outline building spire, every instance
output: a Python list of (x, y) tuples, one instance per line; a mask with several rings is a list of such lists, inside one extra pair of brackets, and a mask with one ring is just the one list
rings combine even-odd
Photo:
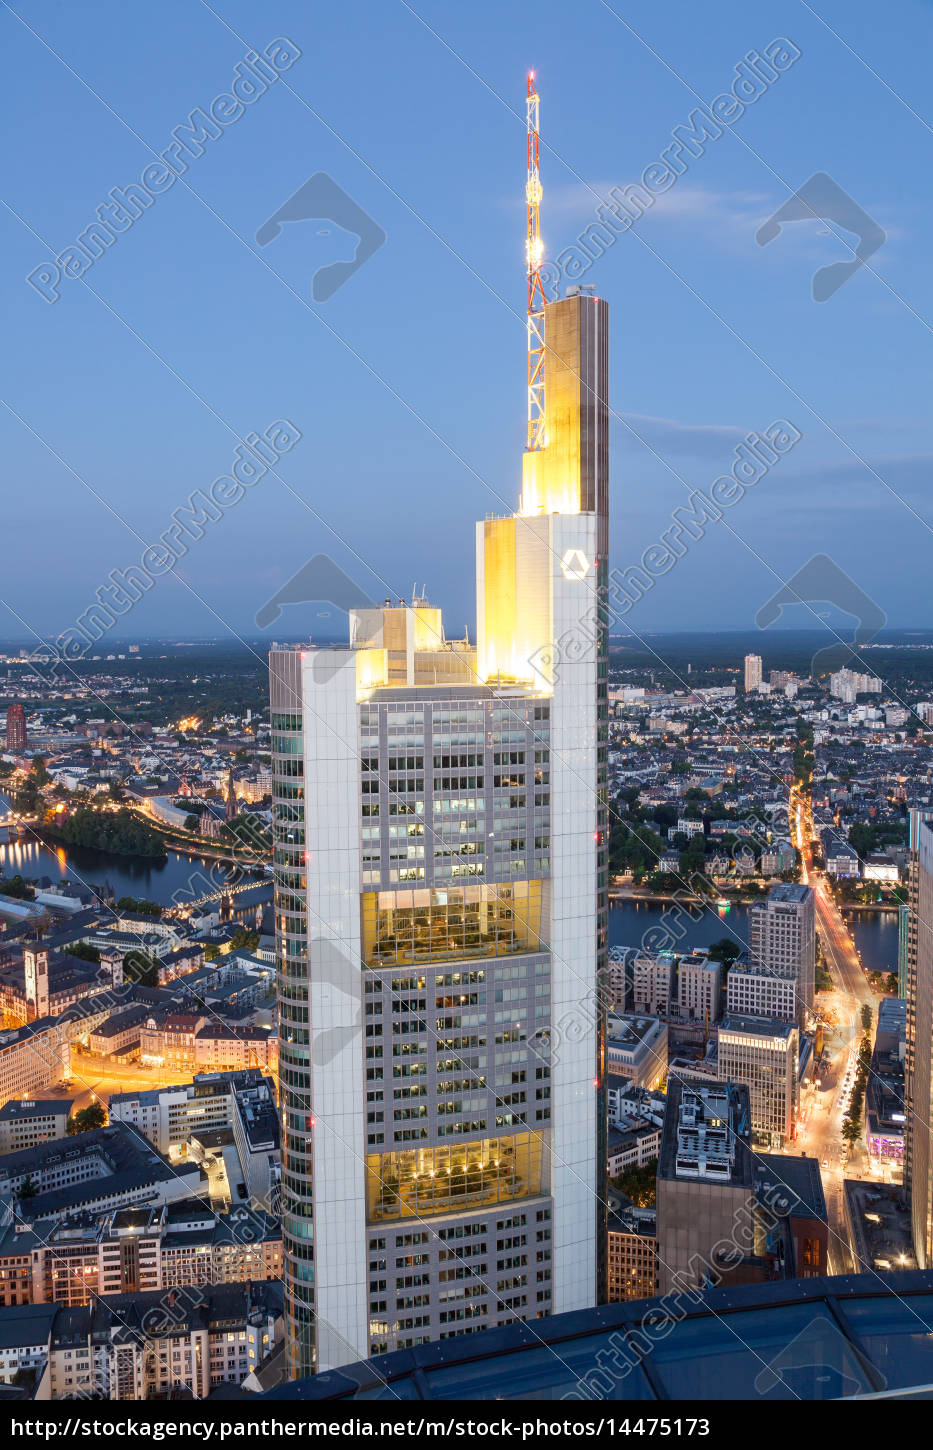
[(542, 194), (539, 171), (539, 98), (535, 86), (535, 72), (530, 70), (527, 80), (526, 118), (527, 136), (526, 209), (526, 264), (528, 288), (527, 315), (528, 398), (527, 403), (528, 424), (527, 451), (533, 452), (546, 446), (545, 389), (545, 296), (541, 275), (543, 244), (540, 234), (540, 205)]

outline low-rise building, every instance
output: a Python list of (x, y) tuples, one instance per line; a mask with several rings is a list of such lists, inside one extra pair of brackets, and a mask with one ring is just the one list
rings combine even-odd
[(107, 1127), (44, 1143), (0, 1157), (0, 1199), (17, 1200), (17, 1221), (28, 1224), (81, 1212), (95, 1213), (140, 1203), (168, 1203), (198, 1191), (202, 1172), (196, 1164), (183, 1163), (173, 1166), (130, 1129), (113, 1122)]
[(629, 1080), (638, 1086), (652, 1088), (664, 1080), (667, 1072), (668, 1046), (668, 1032), (666, 1024), (653, 1017), (631, 1014), (611, 1014), (608, 1019), (607, 1036), (607, 1059), (610, 1072)]
[(630, 966), (632, 991), (632, 1005), (635, 1012), (659, 1017), (670, 1015), (674, 991), (676, 956), (670, 950), (655, 953), (637, 952), (632, 958)]
[(720, 962), (710, 959), (708, 952), (702, 949), (696, 949), (687, 956), (681, 957), (677, 966), (677, 1003), (680, 1017), (709, 1024), (717, 1022), (720, 1015), (721, 981), (722, 968)]
[(821, 831), (821, 838), (825, 867), (827, 874), (837, 879), (858, 879), (860, 872), (860, 865), (857, 853), (836, 831), (826, 828)]
[[(108, 1295), (81, 1306), (48, 1306), (54, 1310), (44, 1352), (48, 1359), (50, 1399), (91, 1398), (126, 1401), (188, 1397), (201, 1400), (226, 1383), (240, 1385), (283, 1338), (283, 1291), (281, 1283), (264, 1282), (252, 1284), (218, 1284), (174, 1290)], [(37, 1332), (37, 1307), (0, 1309), (0, 1340), (12, 1345)]]
[(42, 1142), (64, 1138), (73, 1105), (71, 1099), (12, 1099), (0, 1109), (0, 1155), (31, 1148)]
[(0, 1239), (0, 1284), (11, 1280), (24, 1254), (30, 1265), (29, 1298), (18, 1302), (60, 1302), (67, 1305), (88, 1304), (96, 1295), (178, 1288), (224, 1282), (248, 1282), (279, 1278), (282, 1271), (282, 1241), (279, 1220), (243, 1206), (225, 1214), (216, 1214), (199, 1199), (186, 1199), (170, 1205), (118, 1209), (104, 1214), (80, 1214), (67, 1217), (46, 1234), (15, 1232), (11, 1226)]
[(652, 1297), (658, 1293), (657, 1213), (655, 1209), (626, 1205), (614, 1210), (610, 1205), (608, 1224), (607, 1270), (608, 1274), (608, 1302), (613, 1303)]
[[(167, 1087), (113, 1094), (109, 1103), (110, 1121), (125, 1123), (141, 1132), (160, 1153), (167, 1155), (196, 1135), (227, 1128), (235, 1130), (235, 1119), (249, 1107), (260, 1102), (274, 1106), (274, 1084), (257, 1069), (228, 1072), (214, 1072), (195, 1075), (194, 1080)], [(278, 1123), (276, 1118), (275, 1131), (269, 1134), (277, 1139)]]

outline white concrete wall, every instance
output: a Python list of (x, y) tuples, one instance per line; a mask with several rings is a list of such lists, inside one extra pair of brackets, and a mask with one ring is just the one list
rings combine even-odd
[[(597, 1061), (596, 962), (597, 695), (596, 690), (596, 515), (551, 515), (549, 550), (556, 659), (551, 714), (551, 887), (552, 1019), (557, 1029), (552, 1038), (551, 1100), (553, 1223), (553, 1313), (589, 1307), (596, 1302), (597, 1097), (594, 1080)], [(588, 566), (580, 577), (582, 559)]]
[(368, 1356), (368, 1248), (365, 1209), (365, 1090), (360, 922), (360, 849), (359, 758), (355, 652), (348, 650), (309, 651), (303, 656), (304, 774), (306, 820), (309, 991), (313, 1130), (314, 1284), (319, 1372)]

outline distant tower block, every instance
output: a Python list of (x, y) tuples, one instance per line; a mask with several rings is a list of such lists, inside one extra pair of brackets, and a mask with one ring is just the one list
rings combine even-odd
[(7, 706), (6, 725), (6, 746), (7, 750), (21, 754), (25, 752), (27, 747), (27, 737), (25, 707), (20, 703), (14, 703)]

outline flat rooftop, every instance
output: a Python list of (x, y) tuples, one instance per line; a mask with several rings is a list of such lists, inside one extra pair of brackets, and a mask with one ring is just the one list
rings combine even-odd
[(809, 886), (797, 883), (782, 883), (770, 888), (767, 900), (785, 903), (802, 904), (812, 892)]
[(795, 1024), (774, 1019), (743, 1015), (730, 1014), (723, 1018), (719, 1025), (720, 1037), (723, 1031), (751, 1035), (772, 1037), (776, 1039), (788, 1039), (792, 1031), (796, 1030)]

